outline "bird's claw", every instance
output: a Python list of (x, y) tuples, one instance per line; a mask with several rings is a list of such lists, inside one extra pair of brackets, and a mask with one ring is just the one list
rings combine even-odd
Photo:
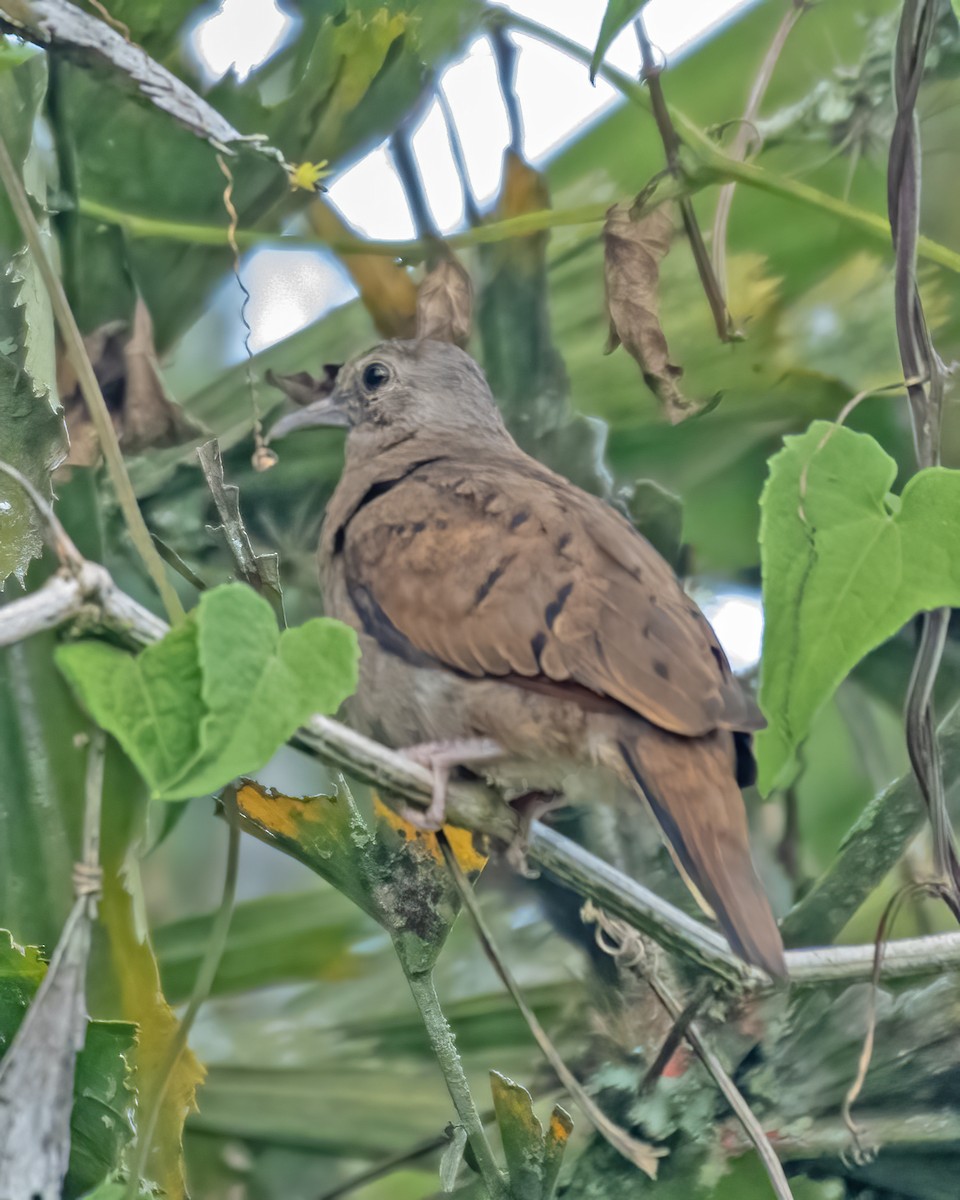
[(488, 738), (467, 738), (457, 740), (424, 742), (404, 749), (402, 753), (406, 757), (431, 771), (433, 778), (431, 802), (426, 810), (405, 804), (399, 811), (404, 820), (423, 832), (435, 833), (442, 828), (446, 820), (447, 791), (451, 770), (461, 766), (469, 766), (502, 758), (504, 752), (498, 742)]

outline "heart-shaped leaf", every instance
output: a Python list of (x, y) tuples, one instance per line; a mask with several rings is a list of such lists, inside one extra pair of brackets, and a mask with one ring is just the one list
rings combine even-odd
[(206, 592), (185, 621), (136, 657), (101, 642), (87, 641), (61, 646), (57, 653), (58, 664), (97, 723), (116, 737), (149, 784), (155, 799), (184, 799), (218, 789), (238, 775), (259, 770), (312, 712), (333, 712), (355, 687), (358, 650), (354, 632), (340, 622), (319, 617), (280, 634), (270, 604), (244, 585), (229, 584)]
[(761, 500), (761, 550), (765, 620), (760, 705), (770, 725), (755, 740), (761, 791), (790, 781), (796, 749), (809, 730), (812, 719), (855, 665), (920, 611), (960, 605), (960, 471), (937, 468), (923, 470), (910, 479), (899, 498), (889, 491), (898, 470), (895, 463), (872, 437), (818, 420), (804, 434), (785, 438), (785, 447), (770, 460), (768, 477)]

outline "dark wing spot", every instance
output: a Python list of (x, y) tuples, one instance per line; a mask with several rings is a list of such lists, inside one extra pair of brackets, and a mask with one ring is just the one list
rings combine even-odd
[(669, 669), (667, 664), (661, 660), (654, 660), (653, 665), (654, 670), (657, 676), (665, 680), (669, 680)]
[(436, 528), (439, 530), (446, 530), (448, 526), (447, 520), (441, 518), (437, 518), (434, 523)]
[(334, 553), (338, 554), (342, 553), (344, 546), (346, 529), (345, 525), (341, 525), (336, 531), (334, 539)]
[(645, 639), (649, 639), (651, 636), (651, 625), (647, 624), (643, 626), (642, 635)]
[(530, 513), (524, 510), (522, 510), (513, 515), (508, 526), (512, 529), (516, 529), (517, 528), (529, 519)]
[(426, 529), (426, 521), (417, 521), (412, 525), (411, 530), (413, 534), (418, 534), (422, 532)]
[(393, 623), (384, 611), (370, 589), (364, 584), (351, 583), (348, 578), (349, 594), (366, 633), (376, 640), (383, 649), (415, 666), (437, 666), (437, 660), (415, 647)]
[(531, 640), (531, 648), (538, 666), (541, 667), (541, 656), (546, 643), (546, 635), (540, 630)]
[(571, 582), (561, 587), (553, 600), (546, 606), (545, 613), (545, 618), (548, 629), (552, 629), (556, 620), (564, 606), (573, 589), (573, 583)]
[(516, 555), (509, 555), (498, 563), (496, 567), (491, 571), (476, 592), (474, 600), (474, 607), (479, 606), (486, 598), (513, 560)]
[(556, 543), (556, 549), (558, 553), (563, 553), (566, 548), (572, 539), (572, 534), (568, 532), (564, 532), (558, 539)]
[(710, 649), (720, 669), (721, 673), (724, 678), (728, 677), (730, 673), (729, 665), (723, 652), (718, 646), (711, 645)]

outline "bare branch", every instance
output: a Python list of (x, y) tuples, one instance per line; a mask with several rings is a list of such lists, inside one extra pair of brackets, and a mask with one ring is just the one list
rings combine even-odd
[(83, 64), (104, 67), (128, 82), (149, 101), (198, 136), (224, 149), (246, 143), (286, 167), (282, 154), (262, 138), (241, 135), (225, 118), (181, 80), (146, 54), (144, 50), (104, 21), (64, 0), (30, 0), (29, 5), (20, 0), (0, 0), (0, 26), (48, 50), (64, 53)]

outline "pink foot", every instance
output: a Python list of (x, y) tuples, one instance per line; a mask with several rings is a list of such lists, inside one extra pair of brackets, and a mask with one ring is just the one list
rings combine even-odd
[(432, 800), (426, 811), (406, 804), (399, 812), (405, 821), (424, 832), (437, 832), (445, 822), (447, 790), (451, 769), (494, 761), (504, 756), (504, 750), (495, 740), (486, 738), (465, 738), (463, 739), (422, 743), (401, 750), (405, 756), (430, 770), (433, 776)]

